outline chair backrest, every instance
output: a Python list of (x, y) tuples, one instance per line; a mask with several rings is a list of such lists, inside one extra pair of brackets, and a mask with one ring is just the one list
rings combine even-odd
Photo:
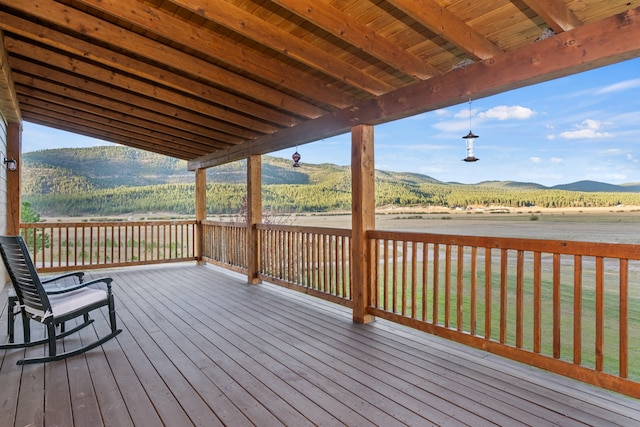
[(0, 253), (15, 290), (20, 305), (33, 317), (42, 319), (50, 315), (51, 311), (51, 307), (50, 302), (34, 266), (24, 240), (21, 236), (0, 236)]

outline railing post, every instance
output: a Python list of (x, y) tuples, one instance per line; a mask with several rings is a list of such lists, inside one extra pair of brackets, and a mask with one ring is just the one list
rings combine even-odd
[(204, 228), (202, 223), (206, 218), (206, 169), (200, 168), (196, 169), (195, 184), (195, 208), (196, 230), (194, 246), (195, 254), (194, 254), (197, 259), (197, 263), (199, 264), (203, 263), (203, 252)]
[(258, 277), (260, 265), (259, 242), (259, 230), (257, 230), (256, 225), (262, 223), (261, 174), (261, 155), (253, 155), (248, 157), (247, 162), (247, 241), (247, 273), (248, 283), (253, 284), (261, 283)]
[(361, 323), (367, 323), (374, 320), (374, 316), (368, 313), (368, 308), (371, 303), (371, 285), (372, 285), (370, 252), (367, 237), (367, 231), (375, 229), (375, 192), (374, 179), (375, 175), (374, 154), (374, 134), (372, 125), (359, 125), (352, 128), (352, 157), (351, 163), (352, 183), (352, 243), (351, 247), (352, 275), (351, 279), (353, 307), (353, 321)]

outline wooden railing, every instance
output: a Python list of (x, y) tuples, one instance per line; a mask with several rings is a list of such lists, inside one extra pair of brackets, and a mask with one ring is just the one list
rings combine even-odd
[(259, 232), (260, 248), (260, 259), (259, 278), (267, 281), (315, 295), (346, 306), (351, 306), (351, 275), (349, 266), (351, 230), (323, 228), (260, 224), (257, 228)]
[(369, 313), (400, 323), (555, 372), (614, 390), (640, 397), (640, 262), (640, 245), (535, 240), (372, 231), (368, 234), (374, 270), (373, 299)]
[[(368, 231), (372, 278), (369, 314), (435, 334), (564, 375), (640, 398), (640, 245), (463, 236), (377, 231)], [(60, 223), (22, 224), (22, 232), (40, 271), (59, 271), (71, 268), (97, 268), (198, 259), (195, 249), (196, 221), (150, 221), (146, 222)], [(352, 306), (351, 271), (350, 266), (351, 230), (260, 224), (254, 229), (258, 234), (259, 278), (347, 306)], [(202, 259), (241, 272), (247, 272), (248, 252), (246, 224), (202, 221)]]
[(206, 261), (235, 271), (247, 273), (247, 235), (245, 223), (226, 222), (206, 220), (202, 222), (203, 237), (202, 242), (202, 258)]
[(52, 272), (78, 268), (88, 269), (196, 260), (195, 247), (196, 221), (182, 221), (101, 222), (45, 223), (29, 223), (21, 224), (21, 231), (36, 266), (40, 272)]

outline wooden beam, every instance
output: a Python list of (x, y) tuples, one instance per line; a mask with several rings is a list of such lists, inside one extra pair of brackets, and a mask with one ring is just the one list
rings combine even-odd
[[(203, 147), (209, 147), (209, 151), (229, 146), (190, 132), (165, 125), (161, 123), (141, 119), (120, 112), (98, 107), (94, 105), (60, 97), (55, 94), (42, 92), (37, 92), (32, 96), (18, 95), (18, 99), (25, 110), (35, 108), (47, 111), (57, 112), (69, 115), (78, 115), (90, 121), (102, 122), (106, 124), (111, 124), (115, 127), (132, 128), (134, 133), (139, 133), (141, 129), (147, 129), (151, 136), (156, 136), (167, 141), (180, 143), (181, 140), (188, 145), (195, 145)], [(24, 87), (25, 91), (30, 89)], [(23, 89), (18, 86), (20, 91)]]
[(171, 129), (167, 133), (178, 135), (197, 144), (208, 145), (215, 149), (237, 144), (245, 140), (222, 132), (213, 130), (198, 123), (191, 122), (136, 106), (101, 96), (75, 90), (71, 88), (62, 87), (50, 82), (38, 80), (34, 78), (16, 74), (19, 81), (15, 86), (18, 93), (18, 99), (28, 105), (31, 98), (59, 105), (65, 105), (95, 114), (101, 114), (106, 117), (115, 114), (118, 119), (127, 119), (131, 122), (141, 121), (140, 126), (149, 129), (162, 129), (166, 127)]
[[(70, 34), (67, 39), (58, 39), (51, 36), (53, 30), (33, 33), (43, 36), (42, 41), (63, 50), (98, 61), (106, 61), (105, 64), (115, 66), (108, 57), (104, 57), (100, 45), (116, 46), (129, 52), (132, 60), (134, 56), (166, 65), (166, 69), (179, 69), (184, 72), (222, 88), (257, 99), (267, 100), (274, 106), (290, 112), (295, 112), (303, 117), (316, 117), (323, 114), (323, 110), (299, 99), (222, 68), (216, 65), (110, 23), (80, 11), (71, 9), (64, 5), (51, 2), (44, 3), (39, 0), (22, 0), (18, 3), (12, 0), (0, 0), (0, 3), (49, 23), (51, 27), (59, 26), (68, 30)], [(346, 97), (338, 91), (327, 89), (321, 99), (338, 108), (351, 104), (353, 100)], [(12, 20), (5, 23), (3, 17), (0, 21), (0, 29), (4, 26), (21, 35), (25, 35), (20, 29), (21, 22)], [(101, 43), (90, 43), (93, 47), (87, 49), (83, 41), (87, 36)], [(122, 61), (121, 65), (126, 66), (132, 61)], [(178, 30), (186, 30), (188, 26), (184, 25)]]
[[(189, 78), (165, 68), (159, 67), (97, 45), (31, 22), (4, 12), (0, 11), (0, 27), (8, 31), (39, 43), (43, 43), (88, 61), (93, 61), (160, 86), (167, 87), (204, 100), (214, 101), (218, 104), (284, 127), (293, 126), (298, 122), (292, 114), (285, 114), (272, 107), (268, 107), (241, 96), (214, 87), (210, 84), (205, 84), (193, 78)], [(307, 118), (317, 117), (327, 112), (316, 107), (297, 103), (302, 108), (302, 112), (295, 110), (295, 117), (308, 113)], [(269, 102), (272, 97), (278, 95), (276, 91), (269, 88), (269, 93), (265, 99)], [(243, 86), (243, 94), (247, 92)]]
[(189, 160), (191, 155), (175, 148), (162, 145), (155, 144), (148, 141), (107, 132), (98, 131), (87, 126), (70, 126), (67, 122), (53, 119), (39, 115), (32, 116), (29, 112), (25, 112), (24, 117), (25, 121), (56, 129), (57, 129), (113, 143), (141, 149), (184, 160)]
[[(64, 73), (53, 68), (29, 62), (16, 58), (9, 58), (14, 70), (14, 79), (27, 86), (50, 85), (57, 87), (50, 92), (63, 93), (72, 98), (82, 99), (82, 94), (92, 94), (105, 99), (131, 105), (163, 115), (176, 118), (189, 123), (196, 123), (214, 130), (245, 138), (252, 139), (257, 137), (261, 134), (249, 129), (243, 128), (205, 116), (191, 110), (182, 109), (181, 107), (149, 98), (140, 97), (133, 93), (122, 91), (107, 85), (83, 78), (77, 75)], [(55, 80), (59, 85), (49, 83)], [(49, 80), (39, 80), (45, 77)]]
[[(208, 57), (255, 75), (274, 84), (296, 92), (301, 95), (332, 105), (350, 105), (353, 100), (327, 82), (291, 66), (284, 65), (267, 54), (254, 50), (248, 50), (229, 40), (223, 38), (212, 32), (154, 8), (149, 8), (145, 3), (126, 0), (78, 0), (77, 3), (82, 3), (129, 23), (140, 26), (161, 37), (189, 46)], [(152, 50), (140, 47), (133, 51), (142, 53), (146, 57), (152, 57), (156, 54), (162, 56), (167, 47), (159, 43), (151, 45), (147, 44)], [(96, 21), (99, 27), (91, 28), (82, 21), (73, 23), (78, 32), (90, 35), (104, 27), (104, 21)], [(118, 45), (123, 33), (121, 28), (116, 27), (116, 32), (109, 32), (111, 43)], [(67, 8), (62, 8), (63, 18), (70, 17), (73, 13)], [(179, 64), (186, 67), (186, 64), (169, 60), (165, 62), (169, 67)], [(36, 4), (29, 9), (38, 9), (40, 0), (23, 0)], [(5, 3), (13, 4), (14, 0), (0, 0), (0, 4)], [(20, 8), (24, 7), (21, 0)]]
[[(181, 94), (173, 90), (138, 79), (125, 74), (96, 65), (74, 57), (64, 55), (27, 42), (6, 37), (5, 44), (8, 50), (15, 53), (27, 52), (30, 59), (56, 67), (70, 74), (80, 76), (89, 76), (93, 79), (133, 93), (173, 105), (179, 105), (183, 108), (247, 129), (262, 133), (275, 133), (279, 128), (270, 124), (253, 119), (248, 116), (193, 97)], [(41, 75), (47, 79), (49, 71)]]
[(197, 231), (195, 238), (195, 254), (198, 264), (204, 264), (203, 257), (204, 229), (202, 222), (206, 219), (206, 202), (207, 188), (206, 169), (197, 169), (195, 172), (195, 216)]
[(345, 133), (356, 124), (379, 124), (465, 102), (471, 97), (476, 99), (623, 61), (640, 56), (640, 7), (594, 23), (588, 24), (527, 46), (516, 51), (506, 53), (397, 90), (379, 97), (361, 102), (351, 107), (279, 132), (275, 135), (269, 135), (239, 146), (232, 147), (189, 161), (189, 169), (208, 167), (238, 160), (252, 154), (264, 154)]
[(573, 29), (583, 25), (579, 18), (569, 9), (563, 1), (559, 0), (523, 0), (525, 4), (529, 7), (544, 20), (555, 33), (559, 33)]
[(352, 182), (352, 225), (351, 248), (351, 272), (353, 321), (360, 323), (367, 323), (373, 321), (374, 317), (368, 313), (368, 309), (371, 304), (372, 286), (371, 268), (372, 263), (367, 231), (375, 229), (375, 174), (374, 151), (374, 128), (370, 125), (357, 125), (352, 130), (351, 166)]
[(11, 70), (8, 61), (7, 53), (4, 44), (4, 35), (2, 31), (0, 31), (0, 116), (5, 118), (9, 123), (21, 123), (21, 118), (20, 109), (15, 90)]
[(393, 5), (436, 34), (441, 36), (445, 39), (454, 44), (474, 58), (479, 59), (486, 59), (504, 53), (501, 49), (485, 38), (479, 33), (465, 23), (444, 7), (432, 0), (387, 0)]
[(368, 27), (349, 17), (333, 6), (314, 0), (271, 0), (275, 3), (339, 38), (377, 58), (392, 67), (419, 80), (425, 79), (442, 74), (439, 70), (405, 50), (400, 48)]
[(259, 242), (260, 244), (259, 231), (255, 225), (262, 223), (262, 193), (261, 170), (261, 156), (257, 155), (248, 156), (247, 163), (247, 257), (247, 276), (249, 284), (257, 284), (261, 282), (259, 278), (260, 259)]
[(81, 129), (88, 129), (108, 135), (112, 135), (111, 138), (127, 138), (147, 142), (155, 146), (164, 146), (168, 148), (178, 150), (191, 156), (196, 156), (200, 153), (207, 153), (203, 147), (198, 147), (186, 140), (183, 140), (155, 132), (145, 132), (134, 126), (122, 122), (106, 121), (100, 117), (91, 115), (65, 107), (60, 107), (54, 110), (31, 105), (23, 106), (24, 115), (30, 117), (39, 116), (52, 122), (69, 125), (74, 125)]
[(379, 95), (394, 89), (394, 87), (325, 51), (269, 23), (257, 16), (241, 9), (228, 2), (221, 2), (217, 0), (170, 0), (173, 2), (220, 25), (232, 30), (256, 42), (302, 63), (349, 85), (372, 94)]
[(3, 232), (9, 235), (18, 235), (20, 232), (21, 208), (21, 182), (22, 160), (21, 154), (22, 152), (22, 122), (11, 122), (7, 124), (7, 145), (6, 158), (16, 160), (17, 164), (17, 170), (13, 171), (9, 171), (4, 163), (1, 166), (5, 168), (6, 174), (6, 230)]

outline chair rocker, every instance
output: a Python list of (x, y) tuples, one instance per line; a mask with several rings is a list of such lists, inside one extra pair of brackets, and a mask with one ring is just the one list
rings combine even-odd
[[(59, 289), (44, 286), (36, 271), (22, 236), (0, 236), (0, 253), (13, 285), (22, 314), (25, 339), (23, 343), (12, 343), (0, 345), (0, 349), (25, 348), (47, 343), (49, 347), (48, 356), (22, 359), (18, 361), (19, 365), (60, 360), (83, 353), (103, 344), (121, 332), (116, 326), (114, 299), (111, 289), (112, 278), (102, 278)], [(93, 320), (89, 318), (89, 312), (104, 306), (108, 306), (111, 333), (78, 349), (62, 353), (57, 352), (57, 340), (72, 334), (91, 324)], [(35, 320), (47, 326), (47, 338), (36, 341), (30, 341), (29, 320)], [(64, 330), (64, 322), (83, 316), (84, 322), (68, 331)], [(88, 287), (100, 283), (106, 284), (106, 290)], [(57, 335), (56, 328), (59, 324), (61, 331)]]

